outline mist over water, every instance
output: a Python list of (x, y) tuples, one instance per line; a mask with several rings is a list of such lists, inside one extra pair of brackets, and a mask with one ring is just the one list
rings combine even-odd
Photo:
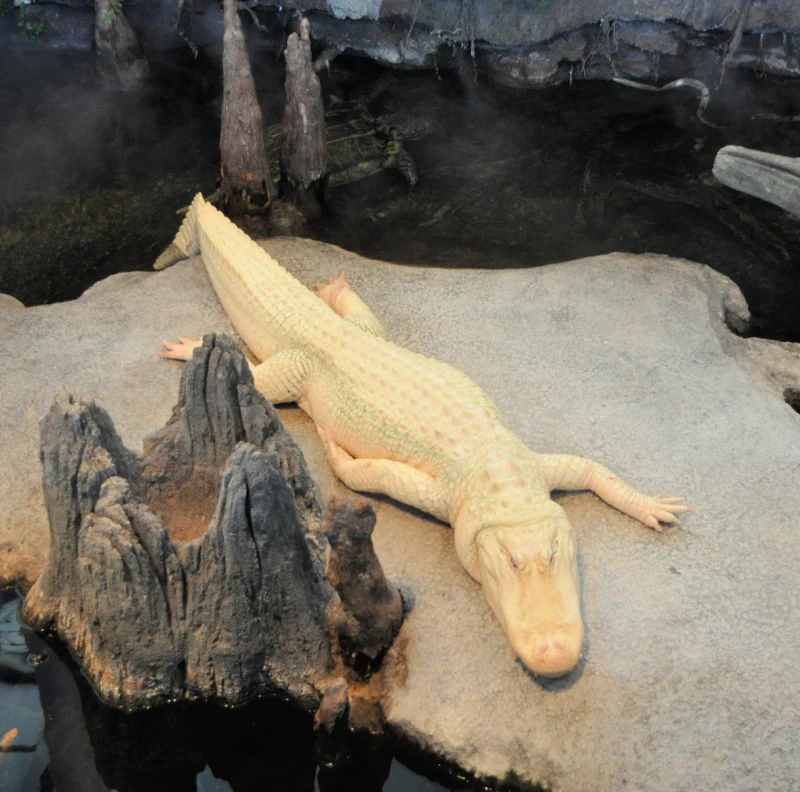
[[(800, 83), (729, 69), (703, 115), (714, 127), (697, 119), (698, 91), (687, 88), (655, 94), (609, 83), (579, 81), (533, 92), (489, 84), (464, 49), (450, 72), (392, 72), (361, 59), (341, 55), (321, 77), (326, 106), (359, 116), (368, 134), (371, 124), (386, 124), (400, 131), (419, 172), (419, 183), (411, 188), (399, 171), (390, 168), (330, 192), (326, 216), (308, 233), (362, 254), (397, 262), (448, 267), (529, 267), (614, 251), (663, 253), (705, 263), (732, 278), (743, 291), (754, 315), (753, 334), (787, 340), (800, 339), (796, 263), (800, 258), (800, 221), (774, 206), (720, 187), (711, 176), (714, 155), (724, 145), (734, 143), (789, 155), (800, 153), (800, 124), (778, 119), (800, 115)], [(118, 271), (148, 268), (176, 231), (175, 209), (188, 203), (195, 192), (212, 193), (219, 173), (220, 53), (192, 55), (185, 47), (151, 56), (152, 85), (139, 96), (98, 90), (91, 53), (44, 52), (9, 56), (0, 94), (0, 254), (0, 292), (11, 293), (27, 305), (75, 298), (94, 282)], [(251, 60), (266, 125), (282, 118), (282, 61), (259, 39)], [(340, 150), (328, 153), (334, 168), (343, 158)]]
[(211, 81), (199, 71), (194, 79), (185, 79), (184, 70), (191, 76), (192, 63), (182, 53), (175, 53), (174, 69), (165, 71), (154, 65), (154, 86), (142, 95), (100, 90), (95, 78), (93, 53), (64, 53), (45, 51), (34, 55), (9, 53), (3, 65), (3, 83), (0, 92), (0, 169), (4, 177), (0, 182), (0, 205), (4, 206), (44, 196), (55, 196), (73, 189), (97, 186), (136, 187), (138, 181), (167, 177), (172, 172), (200, 166), (211, 167), (218, 156), (214, 142), (212, 114), (203, 112), (204, 92), (211, 93)]
[(754, 315), (753, 334), (785, 339), (800, 339), (796, 263), (800, 258), (800, 220), (771, 205), (720, 186), (710, 173), (719, 148), (732, 143), (788, 154), (800, 154), (800, 124), (763, 117), (800, 114), (800, 81), (762, 80), (732, 72), (705, 111), (706, 124), (697, 117), (699, 93), (687, 87), (662, 93), (645, 92), (612, 83), (579, 82), (529, 92), (489, 84), (471, 69), (468, 59), (456, 73), (433, 75), (397, 73), (393, 84), (374, 102), (375, 112), (401, 118), (408, 128), (429, 127), (425, 134), (407, 137), (406, 147), (416, 160), (422, 178), (412, 190), (400, 179), (376, 178), (335, 191), (333, 219), (321, 237), (368, 256), (399, 262), (454, 267), (528, 267), (617, 251), (664, 254), (705, 263), (732, 278), (743, 291)]

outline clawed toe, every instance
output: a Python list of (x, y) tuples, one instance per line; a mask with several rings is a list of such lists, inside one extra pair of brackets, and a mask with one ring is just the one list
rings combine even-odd
[(644, 509), (644, 518), (640, 520), (650, 528), (662, 533), (668, 525), (682, 526), (682, 521), (675, 515), (693, 511), (684, 502), (684, 497), (665, 497), (660, 495), (646, 500), (646, 505)]
[(165, 349), (155, 353), (160, 357), (168, 359), (183, 361), (187, 361), (191, 360), (195, 349), (199, 348), (202, 344), (202, 340), (195, 339), (180, 336), (178, 342), (163, 340), (162, 343)]
[(680, 520), (671, 512), (660, 511), (656, 512), (655, 516), (659, 522), (664, 523), (668, 523), (672, 524), (681, 525)]
[(664, 528), (659, 522), (655, 515), (650, 515), (645, 518), (644, 522), (646, 526), (658, 532), (663, 532)]
[(321, 426), (317, 425), (317, 432), (326, 450), (329, 459), (334, 469), (337, 473), (341, 470), (342, 466), (353, 461), (352, 455), (338, 445), (327, 429)]

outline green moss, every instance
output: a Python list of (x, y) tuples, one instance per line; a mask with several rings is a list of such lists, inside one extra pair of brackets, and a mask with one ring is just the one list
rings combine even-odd
[(114, 0), (113, 4), (111, 9), (103, 14), (102, 18), (102, 22), (109, 25), (115, 18), (123, 12), (123, 0)]
[(44, 23), (33, 17), (29, 12), (26, 5), (21, 5), (19, 8), (19, 13), (17, 22), (17, 26), (20, 34), (33, 43), (42, 44), (42, 36), (44, 32)]
[(117, 272), (150, 269), (154, 260), (174, 235), (181, 221), (174, 211), (188, 203), (197, 191), (210, 191), (212, 184), (198, 184), (195, 178), (185, 177), (161, 181), (131, 189), (97, 188), (74, 190), (59, 197), (40, 198), (6, 208), (0, 215), (0, 293), (9, 293), (28, 306), (76, 298), (95, 281)]

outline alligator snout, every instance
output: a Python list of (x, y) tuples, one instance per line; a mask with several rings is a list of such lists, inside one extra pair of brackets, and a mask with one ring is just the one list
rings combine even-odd
[(579, 662), (583, 644), (583, 628), (577, 628), (574, 634), (558, 634), (534, 640), (524, 647), (512, 645), (516, 653), (525, 666), (534, 674), (545, 677), (558, 677), (569, 673)]

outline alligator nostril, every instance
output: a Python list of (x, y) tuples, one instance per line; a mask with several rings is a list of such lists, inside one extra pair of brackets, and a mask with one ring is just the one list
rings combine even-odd
[(538, 650), (540, 654), (545, 654), (548, 652), (550, 645), (548, 641), (545, 641), (540, 645)]
[(554, 648), (561, 651), (565, 651), (566, 650), (566, 646), (562, 641), (558, 641), (556, 639), (553, 643)]

